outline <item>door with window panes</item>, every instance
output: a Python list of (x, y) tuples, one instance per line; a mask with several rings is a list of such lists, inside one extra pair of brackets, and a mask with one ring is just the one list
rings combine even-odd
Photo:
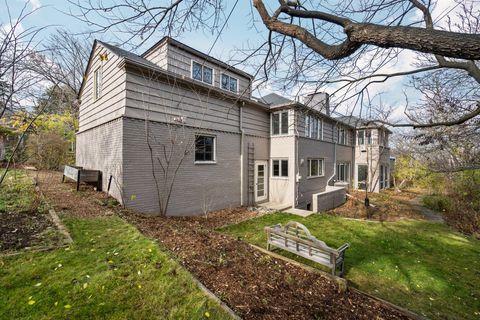
[(263, 201), (267, 199), (268, 185), (268, 161), (255, 161), (255, 183), (254, 188), (255, 198), (255, 202)]

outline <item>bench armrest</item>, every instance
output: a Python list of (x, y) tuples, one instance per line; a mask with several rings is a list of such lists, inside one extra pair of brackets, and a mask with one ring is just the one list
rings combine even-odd
[(337, 249), (338, 253), (341, 254), (347, 249), (351, 246), (350, 245), (349, 243), (346, 243), (344, 244)]

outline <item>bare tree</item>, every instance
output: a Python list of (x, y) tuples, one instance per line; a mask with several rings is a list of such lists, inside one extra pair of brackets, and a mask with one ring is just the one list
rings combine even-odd
[[(480, 39), (478, 23), (479, 9), (473, 0), (455, 0), (454, 5), (463, 9), (460, 14), (462, 25), (450, 23), (443, 29), (436, 26), (431, 14), (436, 2), (428, 0), (413, 0), (403, 1), (391, 0), (379, 2), (372, 0), (319, 2), (315, 1), (295, 1), (279, 0), (279, 7), (268, 10), (263, 0), (252, 0), (252, 27), (259, 28), (255, 21), (255, 14), (259, 14), (261, 23), (268, 29), (268, 35), (263, 45), (244, 52), (238, 63), (248, 60), (262, 72), (259, 83), (270, 81), (281, 89), (295, 89), (298, 93), (306, 90), (317, 91), (334, 86), (333, 97), (337, 103), (349, 103), (360, 108), (357, 112), (361, 114), (372, 103), (369, 88), (374, 84), (392, 78), (443, 69), (457, 70), (480, 83), (480, 71), (477, 62), (480, 58)], [(175, 1), (162, 4), (145, 3), (139, 0), (129, 0), (121, 5), (92, 0), (73, 2), (78, 10), (72, 14), (95, 27), (97, 31), (113, 31), (131, 35), (126, 42), (137, 36), (142, 44), (160, 30), (169, 34), (177, 34), (187, 30), (202, 28), (217, 30), (222, 21), (229, 18), (225, 14), (226, 2), (221, 0), (211, 1)], [(397, 72), (382, 72), (384, 68), (397, 60), (403, 49), (426, 54), (427, 59), (424, 64)], [(456, 125), (480, 115), (480, 104), (476, 109), (467, 113), (455, 109), (456, 117), (448, 122), (426, 123), (418, 119), (404, 123), (384, 122), (389, 125), (399, 126), (423, 127)], [(445, 12), (441, 18), (447, 20), (449, 12)]]
[(28, 11), (28, 1), (25, 1), (23, 7), (16, 16), (12, 16), (8, 2), (5, 1), (4, 8), (8, 17), (8, 21), (0, 21), (0, 119), (4, 116), (6, 112), (10, 114), (24, 107), (21, 102), (30, 99), (33, 91), (37, 90), (40, 79), (37, 75), (31, 73), (30, 68), (32, 64), (37, 58), (36, 54), (40, 52), (38, 48), (39, 44), (37, 40), (39, 33), (47, 27), (33, 27), (23, 28), (25, 23), (33, 13), (39, 9)]

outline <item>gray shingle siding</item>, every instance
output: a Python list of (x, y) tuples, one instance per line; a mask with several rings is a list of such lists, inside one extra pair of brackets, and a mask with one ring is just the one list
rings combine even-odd
[(109, 178), (111, 174), (113, 177), (110, 194), (121, 202), (122, 200), (123, 170), (123, 160), (122, 156), (123, 146), (123, 134), (122, 119), (119, 118), (82, 132), (77, 134), (76, 139), (76, 165), (81, 166), (87, 169), (102, 170), (102, 189), (107, 192)]
[[(240, 161), (239, 154), (240, 138), (239, 134), (185, 127), (179, 127), (177, 134), (185, 135), (185, 141), (191, 141), (197, 132), (216, 136), (216, 164), (195, 164), (193, 148), (186, 148), (191, 151), (185, 156), (176, 176), (168, 209), (169, 215), (189, 215), (202, 213), (202, 203), (212, 200), (211, 210), (240, 205)], [(125, 184), (126, 206), (147, 213), (158, 213), (159, 209), (157, 191), (152, 172), (152, 163), (146, 137), (145, 121), (136, 119), (123, 118), (125, 134), (123, 139), (124, 147), (124, 179), (129, 182)], [(163, 185), (161, 177), (162, 171), (157, 158), (165, 156), (163, 145), (168, 149), (171, 145), (170, 140), (171, 133), (175, 134), (175, 130), (163, 123), (150, 121), (149, 126), (149, 132), (155, 137), (151, 143), (154, 155), (154, 165), (159, 185)], [(182, 156), (181, 152), (177, 152), (171, 162), (174, 168), (169, 171), (173, 173)]]

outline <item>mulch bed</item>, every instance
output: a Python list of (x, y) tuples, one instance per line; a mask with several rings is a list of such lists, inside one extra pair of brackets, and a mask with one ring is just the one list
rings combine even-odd
[(379, 194), (369, 194), (370, 203), (374, 205), (375, 207), (370, 206), (367, 210), (364, 204), (365, 193), (360, 191), (353, 191), (349, 193), (357, 199), (354, 199), (348, 197), (346, 203), (343, 205), (327, 212), (328, 214), (357, 219), (365, 219), (379, 221), (396, 221), (404, 219), (422, 219), (425, 217), (409, 202), (418, 195), (410, 192), (395, 193), (394, 191), (386, 190)]
[(114, 212), (138, 227), (141, 232), (150, 237), (157, 239), (162, 246), (177, 256), (185, 267), (191, 272), (209, 289), (224, 301), (244, 319), (405, 319), (409, 318), (388, 306), (357, 292), (351, 291), (340, 293), (336, 284), (331, 280), (288, 263), (263, 254), (243, 242), (218, 232), (213, 229), (229, 223), (235, 223), (255, 216), (257, 213), (241, 208), (223, 210), (209, 214), (207, 218), (203, 217), (187, 218), (157, 217), (148, 217), (121, 209), (117, 206), (106, 206), (102, 200), (106, 197), (101, 193), (71, 192), (73, 185), (59, 183), (61, 175), (42, 174), (40, 178), (41, 185), (49, 184), (47, 189), (42, 189), (47, 198), (66, 213), (83, 217), (110, 214)]

